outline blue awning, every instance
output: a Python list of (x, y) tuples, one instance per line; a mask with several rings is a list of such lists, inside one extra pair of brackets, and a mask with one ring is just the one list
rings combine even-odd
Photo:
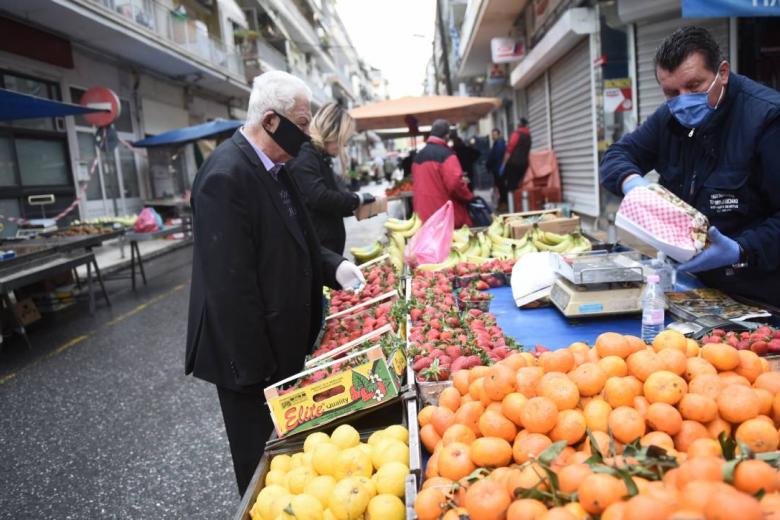
[(747, 17), (780, 16), (780, 3), (775, 0), (682, 0), (682, 7), (683, 17), (690, 18), (713, 17)]
[(244, 121), (236, 120), (217, 119), (212, 121), (194, 126), (177, 129), (166, 132), (137, 141), (133, 143), (133, 147), (144, 147), (167, 146), (186, 143), (200, 139), (206, 138), (229, 132), (234, 131), (242, 125)]
[(105, 109), (89, 108), (78, 105), (60, 102), (24, 94), (0, 88), (0, 121), (48, 117), (59, 117), (69, 115), (78, 115), (87, 113), (109, 111)]

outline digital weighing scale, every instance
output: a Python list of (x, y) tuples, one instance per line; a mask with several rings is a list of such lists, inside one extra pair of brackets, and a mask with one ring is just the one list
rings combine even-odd
[(568, 318), (636, 313), (641, 312), (641, 296), (644, 285), (644, 269), (640, 262), (641, 254), (635, 251), (607, 253), (600, 250), (576, 255), (551, 255), (551, 261), (557, 276), (552, 286), (550, 298), (554, 305)]

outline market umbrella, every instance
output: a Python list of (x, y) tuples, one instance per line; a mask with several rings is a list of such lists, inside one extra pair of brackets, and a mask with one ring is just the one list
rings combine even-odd
[(0, 120), (4, 121), (45, 117), (58, 117), (70, 115), (78, 115), (88, 113), (109, 111), (102, 108), (90, 108), (79, 105), (56, 101), (20, 93), (0, 88)]
[(165, 146), (181, 144), (222, 134), (233, 131), (242, 125), (244, 121), (236, 120), (215, 119), (209, 122), (197, 125), (172, 130), (134, 142), (133, 147), (146, 147)]
[(356, 120), (358, 130), (409, 127), (409, 117), (414, 118), (417, 125), (430, 125), (435, 119), (444, 118), (453, 124), (476, 121), (501, 105), (501, 99), (488, 97), (446, 96), (425, 96), (413, 97), (409, 96), (375, 103), (355, 108), (350, 111), (350, 115)]

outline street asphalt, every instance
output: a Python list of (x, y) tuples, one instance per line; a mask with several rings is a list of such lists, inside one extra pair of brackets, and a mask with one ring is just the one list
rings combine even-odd
[[(29, 327), (30, 351), (19, 337), (5, 338), (0, 356), (0, 519), (208, 519), (233, 518), (239, 501), (216, 391), (212, 385), (184, 375), (184, 355), (192, 248), (186, 247), (145, 264), (149, 284), (133, 292), (128, 280), (108, 281), (112, 308), (99, 301), (95, 316), (89, 316), (86, 302), (47, 317)], [(346, 219), (348, 247), (367, 244), (381, 236), (385, 215), (359, 222), (352, 218)], [(378, 194), (385, 188), (374, 184), (369, 190)], [(391, 214), (401, 214), (396, 202), (391, 207)]]

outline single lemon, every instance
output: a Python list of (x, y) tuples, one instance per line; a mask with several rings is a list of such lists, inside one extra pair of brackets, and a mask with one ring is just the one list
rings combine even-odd
[(283, 494), (285, 495), (280, 495), (272, 499), (271, 504), (269, 510), (269, 515), (264, 518), (274, 519), (278, 517), (282, 512), (285, 508), (289, 507), (293, 495), (289, 494)]
[(277, 485), (266, 485), (258, 494), (255, 503), (250, 512), (253, 520), (260, 519), (270, 518), (270, 511), (273, 500), (279, 496), (288, 495), (289, 493), (287, 489)]
[(344, 479), (336, 484), (331, 495), (329, 503), (329, 508), (336, 520), (356, 520), (365, 512), (370, 500), (369, 492), (356, 479)]
[(278, 518), (286, 520), (322, 520), (323, 514), (323, 508), (319, 501), (314, 497), (305, 494), (301, 494), (291, 498), (289, 507), (284, 509)]
[(393, 461), (399, 462), (407, 465), (409, 461), (409, 448), (403, 443), (397, 440), (393, 439), (382, 443), (374, 449), (372, 456), (372, 463), (377, 470), (386, 463)]
[(336, 484), (336, 480), (330, 475), (322, 475), (316, 477), (307, 483), (304, 489), (304, 493), (313, 496), (319, 500), (323, 507), (327, 507), (331, 493)]
[(364, 453), (361, 449), (355, 447), (342, 450), (335, 461), (335, 476), (337, 480), (352, 476), (363, 476), (370, 477), (373, 472), (372, 461), (370, 457)]
[(355, 480), (367, 490), (369, 494), (369, 498), (377, 495), (377, 487), (375, 481), (371, 478), (363, 476), (356, 476), (358, 477), (352, 476), (354, 477), (348, 477)]
[(378, 445), (381, 441), (389, 438), (388, 433), (384, 430), (380, 430), (371, 434), (368, 439), (367, 442), (369, 446), (374, 447)]
[(291, 460), (290, 469), (294, 469), (302, 466), (304, 458), (303, 460), (304, 455), (303, 452), (299, 452), (297, 453), (296, 453), (291, 456)]
[(383, 430), (387, 435), (408, 445), (409, 434), (408, 429), (401, 425), (392, 425)]
[(405, 520), (406, 516), (406, 512), (404, 504), (398, 496), (387, 494), (380, 494), (370, 499), (367, 509), (366, 520)]
[(328, 475), (335, 476), (336, 461), (341, 450), (333, 443), (328, 442), (317, 445), (314, 449), (312, 456), (313, 467), (317, 474), (322, 475)]
[(342, 449), (344, 449), (356, 446), (360, 443), (360, 437), (358, 431), (353, 427), (347, 424), (345, 424), (337, 427), (332, 433), (330, 437), (332, 443)]
[(307, 436), (304, 442), (304, 448), (303, 446), (304, 453), (308, 453), (312, 452), (315, 446), (324, 442), (330, 442), (330, 437), (326, 433), (322, 432), (314, 432)]
[(270, 464), (270, 470), (276, 470), (284, 472), (288, 472), (291, 468), (291, 456), (286, 454), (281, 454), (273, 457)]
[(380, 467), (374, 476), (378, 494), (388, 494), (400, 497), (404, 497), (405, 493), (405, 488), (406, 478), (409, 474), (409, 468), (405, 464), (395, 461), (390, 461)]
[(287, 484), (287, 473), (279, 470), (271, 470), (266, 474), (265, 481), (266, 486), (275, 484), (286, 488)]
[(290, 492), (295, 495), (303, 493), (305, 486), (317, 475), (309, 468), (301, 467), (291, 470), (287, 475), (287, 487)]

